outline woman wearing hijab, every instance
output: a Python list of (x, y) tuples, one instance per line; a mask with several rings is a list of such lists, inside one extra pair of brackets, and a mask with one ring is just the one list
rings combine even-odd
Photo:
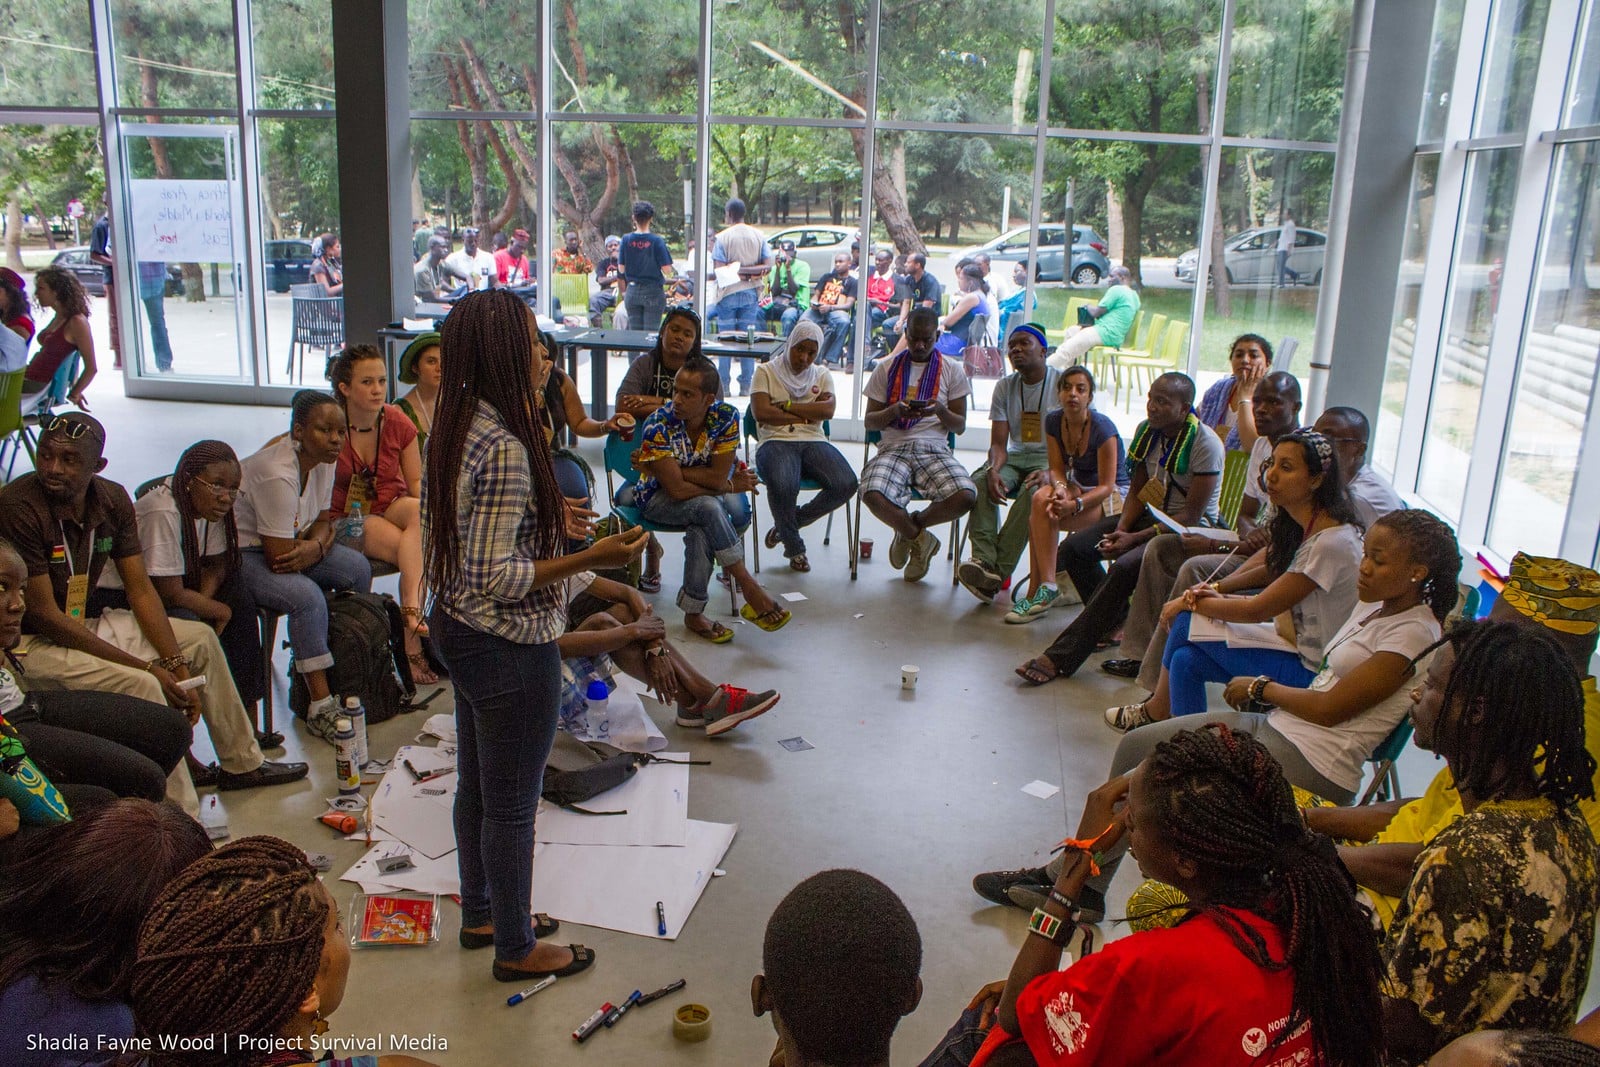
[[(800, 319), (781, 350), (757, 368), (750, 394), (760, 443), (756, 456), (756, 468), (767, 488), (774, 524), (765, 537), (766, 547), (774, 549), (781, 540), (792, 570), (803, 572), (811, 570), (800, 531), (851, 500), (859, 483), (846, 458), (828, 441), (822, 424), (834, 415), (836, 399), (830, 371), (815, 361), (824, 338), (820, 327), (810, 320)], [(797, 497), (802, 481), (818, 482), (823, 488), (802, 507), (797, 507)]]

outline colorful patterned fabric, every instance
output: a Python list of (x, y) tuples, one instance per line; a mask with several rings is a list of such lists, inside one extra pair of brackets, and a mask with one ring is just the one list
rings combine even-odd
[(1600, 628), (1600, 572), (1561, 559), (1536, 557), (1519, 552), (1513, 559), (1508, 580), (1501, 596), (1519, 613), (1553, 630), (1581, 636), (1592, 635)]
[[(740, 427), (740, 413), (730, 404), (718, 402), (710, 408), (699, 436), (691, 442), (686, 425), (673, 412), (673, 403), (669, 401), (646, 418), (640, 430), (640, 447), (635, 461), (636, 467), (642, 470), (650, 463), (663, 459), (675, 459), (681, 468), (709, 466), (715, 456), (737, 451)], [(658, 479), (647, 473), (641, 475), (635, 488), (636, 503), (641, 509), (660, 487)]]
[[(1191, 454), (1200, 424), (1195, 414), (1191, 412), (1186, 418), (1184, 426), (1179, 432), (1176, 439), (1161, 456), (1161, 466), (1171, 474), (1184, 477), (1189, 473)], [(1147, 421), (1141, 421), (1128, 448), (1127, 454), (1130, 461), (1135, 464), (1144, 462), (1154, 441), (1158, 439), (1165, 440), (1162, 435), (1152, 430)]]
[[(888, 392), (886, 406), (909, 400), (932, 402), (936, 397), (941, 377), (942, 354), (935, 350), (921, 368), (912, 360), (909, 352), (903, 352), (894, 359), (888, 374)], [(893, 425), (902, 430), (909, 430), (919, 419), (911, 417), (894, 420)]]

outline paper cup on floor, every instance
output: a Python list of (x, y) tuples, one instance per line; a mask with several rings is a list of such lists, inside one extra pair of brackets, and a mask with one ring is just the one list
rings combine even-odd
[(864, 562), (868, 561), (872, 558), (872, 554), (874, 542), (870, 539), (862, 539), (860, 542), (860, 548), (859, 559)]
[(919, 666), (907, 664), (900, 667), (900, 683), (902, 690), (912, 691), (916, 688), (919, 672)]

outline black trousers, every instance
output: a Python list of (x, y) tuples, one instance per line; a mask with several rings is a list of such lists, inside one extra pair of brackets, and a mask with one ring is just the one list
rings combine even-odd
[[(1126, 618), (1130, 599), (1136, 587), (1145, 547), (1142, 543), (1104, 566), (1097, 545), (1104, 536), (1116, 528), (1119, 518), (1113, 515), (1069, 536), (1058, 551), (1057, 564), (1071, 579), (1084, 604), (1082, 611), (1055, 640), (1044, 654), (1055, 666), (1059, 676), (1071, 676), (1095, 650), (1099, 641), (1116, 630)], [(1142, 520), (1137, 529), (1148, 528), (1149, 522)]]
[(56, 785), (95, 786), (120, 796), (158, 801), (165, 799), (167, 777), (183, 758), (192, 740), (192, 730), (182, 711), (121, 694), (93, 691), (44, 690), (28, 694), (28, 700), (7, 717), (18, 733), (29, 756)]

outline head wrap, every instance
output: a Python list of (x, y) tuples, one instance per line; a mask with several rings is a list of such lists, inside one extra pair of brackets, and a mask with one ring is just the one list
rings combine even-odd
[(1042, 327), (1035, 323), (1029, 322), (1014, 327), (1010, 334), (1025, 333), (1036, 338), (1041, 346), (1048, 352), (1050, 344)]
[(819, 354), (823, 345), (823, 331), (816, 323), (807, 318), (802, 318), (796, 324), (782, 347), (773, 355), (768, 364), (770, 371), (788, 393), (787, 397), (775, 399), (774, 403), (781, 403), (784, 399), (809, 400), (812, 388), (824, 372), (825, 366), (815, 360), (802, 371), (794, 371), (789, 359), (792, 349), (799, 344), (808, 340), (816, 343)]
[(1600, 627), (1600, 574), (1589, 568), (1557, 558), (1537, 557), (1518, 552), (1513, 559), (1507, 581), (1501, 597), (1520, 614), (1552, 630), (1580, 636), (1594, 635)]
[(418, 335), (403, 351), (397, 365), (397, 375), (400, 382), (409, 385), (417, 384), (416, 364), (422, 353), (427, 347), (443, 345), (440, 333), (431, 331)]

